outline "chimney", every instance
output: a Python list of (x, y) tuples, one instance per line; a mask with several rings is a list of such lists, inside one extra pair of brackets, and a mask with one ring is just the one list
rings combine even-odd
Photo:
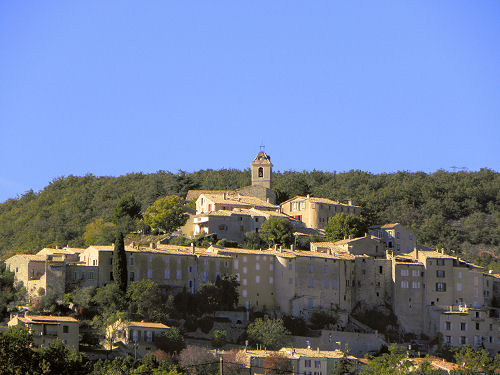
[(349, 235), (348, 238), (349, 240), (353, 239), (353, 235)]
[(317, 349), (317, 353), (320, 353), (320, 349), (318, 345)]
[(351, 206), (352, 206), (352, 201), (350, 198), (348, 201), (348, 205)]
[(290, 249), (292, 252), (295, 251), (295, 245), (293, 244), (291, 244)]
[(223, 199), (226, 200), (227, 199), (226, 192), (224, 192), (223, 195)]
[(267, 197), (266, 200), (267, 203), (270, 203), (269, 197)]
[(131, 247), (134, 248), (135, 248), (135, 244), (134, 240), (131, 244)]
[(191, 243), (191, 248), (192, 254), (195, 254), (195, 247), (194, 243)]
[(59, 246), (57, 245), (56, 244), (55, 249), (59, 249)]
[(306, 198), (309, 199), (310, 198), (310, 194), (307, 194)]
[(156, 244), (154, 242), (150, 242), (150, 248), (152, 249), (156, 249)]

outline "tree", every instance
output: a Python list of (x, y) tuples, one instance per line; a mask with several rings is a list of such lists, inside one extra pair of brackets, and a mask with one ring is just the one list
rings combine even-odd
[(127, 262), (123, 234), (120, 232), (117, 237), (114, 247), (113, 258), (113, 278), (122, 292), (126, 292), (127, 288), (128, 279)]
[(196, 346), (189, 346), (180, 353), (179, 363), (183, 369), (184, 368), (187, 373), (191, 375), (208, 375), (213, 374), (217, 372), (219, 362), (214, 354), (210, 351), (205, 348), (200, 347)]
[(117, 203), (114, 210), (113, 219), (113, 223), (117, 225), (121, 230), (128, 232), (134, 229), (137, 225), (137, 220), (141, 218), (141, 204), (136, 200), (135, 196), (131, 193), (125, 193), (120, 199)]
[(169, 317), (169, 313), (173, 308), (173, 297), (166, 298), (163, 296), (159, 287), (154, 281), (147, 279), (131, 283), (127, 290), (126, 294), (129, 305), (129, 314), (132, 320), (143, 320), (151, 322), (165, 322)]
[(112, 243), (116, 236), (116, 225), (110, 222), (105, 222), (103, 218), (99, 218), (94, 221), (86, 225), (86, 229), (83, 236), (86, 244), (89, 245), (108, 245)]
[(293, 368), (292, 363), (289, 358), (287, 358), (284, 354), (278, 353), (273, 353), (265, 358), (264, 363), (264, 373), (267, 375), (282, 375), (289, 374), (293, 373)]
[(250, 340), (256, 343), (262, 344), (265, 347), (270, 350), (277, 350), (286, 345), (289, 341), (288, 337), (289, 333), (284, 326), (282, 319), (269, 319), (267, 316), (263, 319), (259, 318), (247, 326), (247, 334)]
[(488, 353), (485, 349), (475, 350), (468, 346), (464, 345), (455, 356), (457, 365), (461, 366), (461, 373), (468, 375), (471, 374), (483, 373), (487, 375), (492, 375), (496, 373), (495, 371), (500, 368), (500, 354), (497, 354), (494, 358), (490, 357)]
[(157, 200), (149, 207), (147, 209), (144, 216), (144, 222), (154, 228), (163, 229), (168, 234), (173, 232), (179, 227), (186, 223), (188, 216), (185, 214), (183, 209), (184, 199), (176, 195), (171, 195)]
[(356, 370), (355, 367), (351, 361), (347, 356), (347, 353), (344, 353), (343, 357), (342, 357), (335, 362), (332, 372), (329, 372), (329, 375), (347, 375), (356, 374)]
[(334, 313), (321, 310), (317, 310), (312, 313), (310, 317), (310, 321), (312, 329), (323, 329), (332, 325), (336, 324), (338, 319), (336, 315)]
[(185, 343), (184, 338), (178, 328), (172, 326), (168, 331), (154, 338), (156, 344), (159, 349), (163, 350), (168, 353), (179, 353), (186, 347)]
[(367, 226), (364, 221), (360, 218), (354, 215), (345, 215), (344, 213), (340, 213), (330, 218), (325, 226), (326, 238), (329, 241), (337, 241), (341, 240), (350, 236), (358, 237), (363, 235), (367, 230)]
[(0, 263), (0, 321), (7, 313), (7, 307), (10, 302), (14, 300), (15, 296), (14, 281), (14, 273), (6, 269), (6, 265), (4, 263)]
[(36, 365), (36, 361), (33, 353), (30, 348), (32, 344), (32, 335), (26, 330), (20, 327), (10, 327), (2, 334), (0, 334), (0, 374), (29, 374), (34, 373), (34, 369)]
[(88, 374), (90, 369), (90, 364), (83, 359), (82, 356), (75, 351), (70, 349), (59, 340), (55, 340), (48, 345), (35, 350), (38, 355), (37, 361), (39, 365), (41, 372), (48, 375), (69, 374), (81, 375)]
[(365, 368), (364, 373), (368, 374), (379, 375), (404, 375), (408, 374), (412, 365), (411, 362), (406, 359), (406, 355), (405, 351), (399, 348), (395, 345), (391, 345), (389, 348), (389, 352), (385, 353), (380, 356), (373, 358), (367, 367)]
[(244, 248), (251, 249), (259, 249), (263, 248), (266, 244), (262, 240), (262, 239), (258, 233), (254, 231), (249, 231), (251, 232), (246, 232), (244, 236)]
[(224, 330), (214, 330), (213, 335), (212, 341), (211, 342), (212, 346), (216, 349), (221, 349), (226, 345), (227, 341), (227, 332)]
[(238, 291), (239, 283), (236, 275), (231, 275), (225, 274), (221, 277), (217, 277), (215, 285), (218, 289), (218, 302), (220, 310), (233, 310), (237, 307), (239, 299), (239, 295)]
[(292, 225), (288, 219), (283, 217), (269, 217), (262, 225), (259, 231), (262, 240), (266, 242), (270, 247), (276, 244), (278, 245), (289, 246), (293, 241), (293, 229)]
[(95, 293), (91, 300), (93, 305), (95, 306), (99, 314), (104, 314), (109, 312), (122, 311), (127, 311), (127, 306), (125, 294), (122, 292), (116, 283), (111, 283), (96, 289)]

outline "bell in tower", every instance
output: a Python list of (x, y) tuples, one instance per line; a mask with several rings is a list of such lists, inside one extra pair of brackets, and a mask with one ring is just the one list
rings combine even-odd
[(254, 160), (251, 164), (252, 186), (262, 186), (268, 189), (272, 189), (272, 169), (271, 158), (264, 151), (260, 151)]

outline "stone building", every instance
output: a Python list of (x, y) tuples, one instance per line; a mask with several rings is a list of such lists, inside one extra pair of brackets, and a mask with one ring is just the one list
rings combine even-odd
[(286, 214), (300, 221), (304, 222), (308, 228), (323, 229), (328, 221), (328, 219), (339, 213), (343, 213), (347, 215), (351, 214), (359, 217), (362, 207), (353, 205), (351, 201), (346, 204), (324, 198), (314, 197), (308, 196), (298, 196), (281, 203), (281, 212)]
[(402, 225), (398, 223), (393, 223), (391, 224), (379, 225), (371, 226), (369, 229), (369, 234), (379, 238), (384, 242), (387, 248), (395, 251), (398, 253), (408, 253), (413, 251), (417, 245), (415, 236), (408, 229)]
[(11, 317), (10, 321), (8, 323), (8, 327), (19, 326), (29, 330), (33, 338), (33, 344), (37, 347), (48, 345), (55, 340), (59, 340), (69, 348), (72, 350), (79, 351), (79, 321), (71, 317), (57, 316), (50, 316), (28, 315), (20, 316), (16, 315)]

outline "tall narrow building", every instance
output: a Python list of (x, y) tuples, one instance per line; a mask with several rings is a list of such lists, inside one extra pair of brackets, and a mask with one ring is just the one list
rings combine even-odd
[(268, 189), (272, 188), (272, 165), (270, 156), (261, 150), (251, 164), (252, 175), (252, 185), (257, 185), (262, 186)]

